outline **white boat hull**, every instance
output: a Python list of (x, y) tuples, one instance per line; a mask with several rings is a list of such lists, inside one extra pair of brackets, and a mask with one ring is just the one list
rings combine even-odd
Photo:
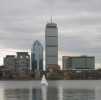
[(41, 85), (45, 85), (48, 86), (48, 83), (45, 81), (44, 83), (42, 80)]
[(41, 81), (41, 85), (45, 85), (48, 86), (48, 83), (45, 77), (45, 76), (44, 74)]

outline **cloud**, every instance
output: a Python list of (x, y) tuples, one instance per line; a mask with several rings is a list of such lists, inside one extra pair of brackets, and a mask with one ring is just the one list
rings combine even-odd
[[(57, 23), (58, 24), (59, 34), (59, 49), (60, 51), (62, 47), (62, 52), (66, 52), (64, 53), (68, 55), (73, 55), (77, 54), (78, 56), (84, 54), (92, 56), (92, 55), (96, 56), (96, 65), (100, 65), (101, 55), (100, 50), (101, 52), (101, 34), (100, 36), (101, 30), (101, 1), (99, 0), (0, 0), (0, 48), (5, 49), (7, 49), (6, 50), (10, 48), (15, 49), (30, 49), (32, 45), (33, 41), (37, 40), (36, 39), (41, 41), (44, 47), (45, 41), (45, 27), (46, 23), (50, 21), (50, 16), (53, 16), (53, 21)], [(59, 50), (59, 56), (62, 56), (60, 52)]]

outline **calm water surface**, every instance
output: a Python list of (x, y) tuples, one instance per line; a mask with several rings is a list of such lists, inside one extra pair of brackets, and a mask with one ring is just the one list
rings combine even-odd
[(40, 81), (0, 81), (0, 100), (101, 100), (101, 81), (49, 81), (49, 85), (48, 87), (42, 86), (40, 85)]

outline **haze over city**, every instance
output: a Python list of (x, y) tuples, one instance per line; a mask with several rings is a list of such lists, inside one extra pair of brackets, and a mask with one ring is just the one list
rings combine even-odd
[(57, 23), (59, 32), (59, 63), (61, 66), (61, 55), (73, 56), (78, 55), (78, 56), (82, 55), (95, 56), (96, 58), (96, 68), (97, 68), (101, 66), (101, 38), (101, 11), (100, 0), (0, 0), (0, 64), (4, 63), (3, 62), (3, 57), (8, 54), (15, 54), (15, 51), (21, 50), (25, 50), (30, 51), (33, 41), (38, 40), (40, 40), (44, 47), (45, 39), (44, 41), (45, 35), (45, 27), (46, 23), (50, 21), (50, 17), (53, 16), (53, 22)]

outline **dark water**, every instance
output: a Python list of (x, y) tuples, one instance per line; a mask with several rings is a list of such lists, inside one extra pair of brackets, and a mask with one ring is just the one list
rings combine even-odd
[(18, 81), (20, 82), (16, 81), (4, 81), (0, 82), (0, 100), (101, 100), (101, 81), (51, 81), (50, 80), (49, 85), (48, 87), (44, 86), (42, 86), (40, 85), (40, 81)]

